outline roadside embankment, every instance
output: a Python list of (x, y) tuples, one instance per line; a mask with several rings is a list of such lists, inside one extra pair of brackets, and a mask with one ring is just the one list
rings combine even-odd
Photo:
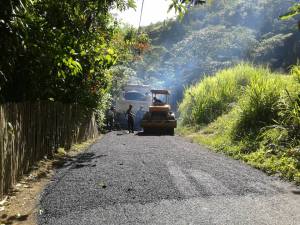
[(8, 103), (0, 105), (0, 199), (9, 192), (9, 189), (25, 174), (31, 171), (32, 167), (45, 157), (52, 158), (59, 148), (63, 148), (67, 151), (72, 145), (81, 143), (90, 139), (98, 137), (98, 126), (96, 122), (95, 116), (93, 111), (77, 104), (67, 104), (46, 101), (42, 102)]
[(280, 74), (271, 72), (268, 68), (257, 67), (247, 64), (240, 64), (233, 68), (220, 71), (214, 76), (205, 78), (199, 83), (186, 89), (183, 100), (179, 107), (181, 115), (181, 125), (177, 132), (182, 135), (189, 137), (194, 141), (205, 145), (219, 152), (222, 152), (234, 158), (243, 160), (249, 164), (270, 174), (276, 174), (283, 178), (300, 183), (300, 71), (299, 67), (294, 67), (289, 74)]

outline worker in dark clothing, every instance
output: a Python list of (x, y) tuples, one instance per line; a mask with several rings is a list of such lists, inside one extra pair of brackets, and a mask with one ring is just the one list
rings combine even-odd
[(154, 104), (162, 104), (163, 102), (159, 99), (155, 97), (153, 99)]
[(128, 129), (129, 133), (134, 133), (134, 112), (133, 114), (132, 110), (133, 107), (130, 103), (129, 108), (126, 113), (128, 121)]

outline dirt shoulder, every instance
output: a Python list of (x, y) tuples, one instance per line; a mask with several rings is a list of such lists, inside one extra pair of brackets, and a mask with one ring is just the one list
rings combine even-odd
[(25, 176), (12, 188), (10, 192), (5, 198), (0, 201), (0, 225), (36, 225), (37, 223), (36, 217), (39, 212), (39, 200), (40, 194), (44, 189), (46, 185), (50, 182), (54, 174), (54, 170), (59, 167), (71, 158), (84, 151), (97, 140), (100, 138), (96, 138), (98, 139), (90, 140), (79, 145), (74, 145), (71, 150), (67, 154), (63, 149), (59, 149), (54, 159), (48, 159), (46, 158), (38, 163), (29, 174)]

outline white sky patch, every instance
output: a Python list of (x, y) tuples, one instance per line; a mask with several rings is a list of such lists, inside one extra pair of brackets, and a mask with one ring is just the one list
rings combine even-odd
[[(174, 10), (173, 10), (168, 13), (168, 9), (171, 2), (171, 0), (144, 0), (144, 5), (141, 23), (141, 26), (146, 26), (152, 23), (154, 23), (175, 17), (175, 13)], [(132, 9), (128, 10), (122, 12), (114, 10), (112, 13), (119, 19), (124, 22), (129, 24), (135, 27), (138, 27), (141, 10), (142, 4), (142, 0), (136, 0), (136, 4), (137, 6), (136, 10)]]

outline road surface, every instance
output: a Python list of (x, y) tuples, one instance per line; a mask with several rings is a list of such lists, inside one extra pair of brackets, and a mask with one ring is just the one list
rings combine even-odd
[(300, 224), (300, 190), (291, 184), (281, 181), (277, 178), (269, 176), (240, 162), (208, 150), (196, 144), (191, 143), (180, 137), (164, 136), (142, 136), (112, 132), (105, 136), (85, 152), (59, 169), (52, 181), (41, 196), (40, 207), (39, 224), (59, 225), (146, 224), (176, 224), (181, 225), (190, 224), (221, 225), (246, 224), (261, 225), (265, 224), (276, 225)]

